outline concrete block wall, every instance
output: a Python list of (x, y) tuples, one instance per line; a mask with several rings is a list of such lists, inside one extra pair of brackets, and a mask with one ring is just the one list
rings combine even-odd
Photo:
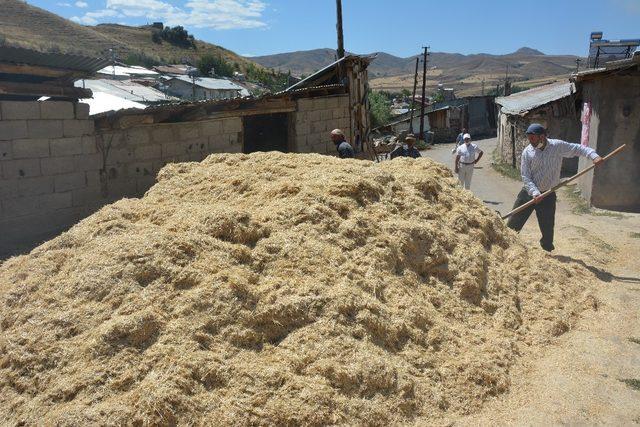
[(101, 175), (101, 181), (86, 191), (84, 203), (98, 206), (123, 197), (140, 197), (155, 183), (155, 178), (159, 170), (168, 163), (195, 161), (201, 161), (211, 153), (242, 153), (242, 122), (240, 118), (229, 118), (195, 122), (143, 125), (124, 130), (96, 135), (97, 148), (103, 159), (105, 167)]
[(335, 147), (329, 136), (331, 130), (338, 128), (342, 129), (346, 136), (350, 135), (350, 115), (348, 95), (339, 95), (335, 96), (299, 99), (297, 103), (297, 109), (295, 115), (295, 151), (303, 153), (315, 153), (337, 155)]
[(19, 247), (21, 243), (60, 229), (75, 222), (83, 216), (82, 209), (73, 203), (73, 190), (86, 186), (91, 177), (91, 153), (95, 151), (94, 123), (89, 117), (88, 105), (69, 102), (46, 101), (42, 102), (2, 101), (0, 105), (0, 256), (7, 247)]
[(144, 125), (125, 130), (103, 133), (95, 132), (93, 120), (88, 119), (88, 105), (69, 102), (14, 102), (2, 101), (0, 105), (0, 258), (31, 248), (40, 242), (50, 238), (107, 204), (124, 197), (137, 197), (142, 195), (154, 184), (157, 172), (166, 164), (172, 162), (199, 161), (211, 153), (242, 152), (242, 120), (237, 117), (197, 122)]

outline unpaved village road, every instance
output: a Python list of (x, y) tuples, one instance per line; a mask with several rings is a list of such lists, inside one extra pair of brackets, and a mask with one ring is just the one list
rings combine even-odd
[[(453, 425), (635, 425), (640, 423), (640, 329), (640, 215), (626, 213), (619, 215), (597, 210), (580, 214), (574, 213), (575, 203), (570, 188), (559, 190), (556, 219), (555, 250), (551, 255), (565, 262), (582, 263), (600, 278), (594, 293), (599, 301), (597, 310), (587, 312), (573, 329), (559, 338), (557, 342), (540, 353), (528, 356), (514, 372), (514, 379), (509, 393), (487, 404), (481, 413), (470, 417), (450, 420)], [(476, 141), (485, 154), (474, 173), (471, 191), (490, 208), (505, 213), (509, 211), (521, 186), (521, 182), (501, 176), (491, 167), (492, 153), (497, 143), (494, 138)], [(421, 153), (453, 168), (452, 144), (443, 144)], [(538, 247), (539, 232), (534, 213), (521, 233), (522, 239), (533, 247)]]

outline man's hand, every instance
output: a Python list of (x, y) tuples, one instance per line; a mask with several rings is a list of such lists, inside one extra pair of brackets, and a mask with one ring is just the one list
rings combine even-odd
[(538, 195), (533, 198), (535, 204), (539, 204), (543, 199), (542, 193)]
[(597, 156), (597, 157), (593, 159), (593, 164), (596, 165), (600, 165), (603, 161), (603, 159), (599, 156)]
[(454, 169), (455, 173), (459, 173), (459, 167), (456, 163), (456, 165)]

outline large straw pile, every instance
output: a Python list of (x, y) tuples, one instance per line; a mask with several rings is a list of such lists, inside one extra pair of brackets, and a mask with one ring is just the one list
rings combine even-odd
[(509, 390), (509, 369), (520, 355), (566, 331), (586, 303), (587, 272), (553, 260), (536, 249), (528, 251), (494, 214), (468, 192), (458, 189), (446, 168), (428, 160), (401, 159), (381, 164), (319, 156), (269, 153), (248, 155), (212, 155), (203, 162), (169, 165), (160, 172), (159, 181), (142, 199), (123, 200), (106, 207), (28, 255), (10, 259), (0, 267), (0, 418), (3, 422), (53, 425), (120, 424), (375, 424), (422, 422), (476, 410), (487, 398)]

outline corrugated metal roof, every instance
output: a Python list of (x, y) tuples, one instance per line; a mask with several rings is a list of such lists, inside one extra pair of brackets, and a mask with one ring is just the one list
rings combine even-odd
[(501, 112), (509, 114), (522, 114), (536, 108), (547, 104), (553, 101), (569, 96), (576, 91), (572, 82), (565, 83), (560, 83), (550, 84), (514, 94), (507, 97), (500, 97), (495, 99), (495, 103), (502, 106)]
[(351, 55), (347, 55), (328, 65), (302, 80), (296, 83), (283, 91), (286, 92), (307, 87), (310, 82), (317, 79), (325, 73), (336, 67), (339, 64), (344, 61), (351, 60), (360, 60), (369, 62), (375, 59), (376, 55), (369, 56)]
[(87, 103), (90, 109), (90, 115), (94, 115), (111, 111), (117, 111), (125, 109), (131, 109), (142, 110), (146, 108), (146, 105), (119, 97), (108, 93), (100, 92), (94, 92), (92, 98), (86, 99), (81, 99), (80, 102)]
[(177, 100), (177, 98), (166, 95), (160, 91), (151, 87), (146, 86), (127, 80), (94, 79), (96, 80), (80, 80), (75, 82), (75, 87), (83, 87), (83, 82), (85, 87), (92, 90), (94, 93), (99, 92), (106, 93), (131, 101), (145, 103), (168, 102), (173, 100)]
[(169, 79), (170, 80), (180, 80), (191, 84), (195, 82), (196, 86), (202, 87), (206, 89), (231, 90), (235, 90), (242, 91), (244, 88), (228, 80), (205, 77), (196, 77), (194, 81), (190, 76), (176, 76)]
[(0, 62), (7, 62), (15, 64), (26, 64), (54, 68), (86, 72), (88, 74), (92, 74), (109, 64), (107, 60), (100, 58), (95, 58), (71, 54), (51, 53), (44, 53), (24, 48), (4, 46), (0, 46)]
[(110, 65), (97, 71), (97, 73), (101, 74), (121, 76), (157, 76), (160, 74), (158, 72), (147, 69), (143, 67), (135, 66), (130, 67), (117, 65)]

